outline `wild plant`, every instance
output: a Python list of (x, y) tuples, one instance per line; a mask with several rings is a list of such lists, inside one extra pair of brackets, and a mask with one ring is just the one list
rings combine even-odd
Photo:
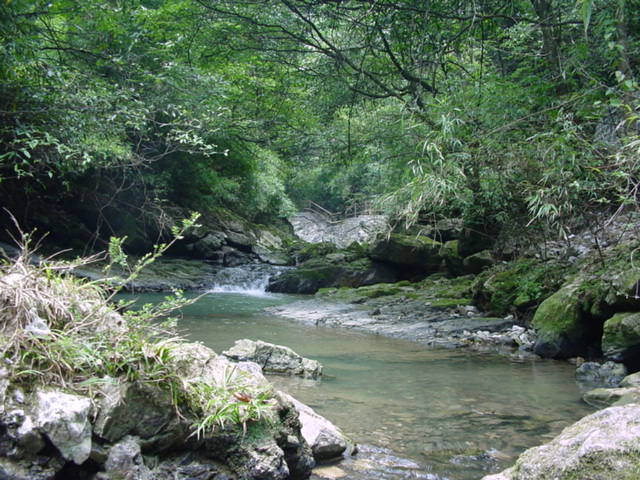
[[(5, 259), (0, 266), (0, 354), (9, 368), (12, 382), (18, 382), (27, 387), (38, 384), (52, 384), (91, 396), (98, 395), (103, 384), (117, 382), (140, 382), (170, 391), (176, 412), (181, 406), (195, 415), (194, 435), (200, 437), (217, 428), (224, 428), (229, 424), (242, 425), (243, 436), (249, 423), (270, 417), (272, 390), (251, 385), (244, 373), (230, 367), (216, 379), (204, 379), (191, 383), (180, 377), (174, 362), (174, 347), (184, 341), (176, 332), (176, 319), (169, 317), (172, 312), (195, 300), (187, 300), (178, 289), (157, 305), (147, 304), (135, 309), (127, 302), (114, 302), (114, 295), (166, 250), (170, 244), (157, 246), (153, 253), (131, 264), (122, 251), (122, 241), (112, 238), (107, 266), (104, 270), (106, 280), (86, 281), (69, 274), (70, 270), (100, 258), (81, 259), (71, 263), (55, 262), (50, 258), (35, 263), (29, 234), (22, 234), (22, 253), (13, 260)], [(186, 229), (194, 226), (198, 217), (193, 217), (174, 233), (177, 240)], [(126, 278), (119, 279), (112, 275), (114, 265), (118, 265), (128, 273)]]
[[(10, 366), (15, 379), (23, 381), (30, 380), (56, 384), (77, 390), (83, 390), (98, 383), (103, 379), (117, 378), (159, 383), (174, 390), (177, 381), (168, 366), (171, 353), (171, 339), (178, 340), (173, 319), (158, 320), (193, 300), (186, 300), (180, 291), (176, 291), (158, 306), (146, 306), (138, 311), (117, 312), (124, 306), (112, 303), (114, 294), (139, 274), (142, 269), (158, 257), (189, 228), (196, 226), (197, 216), (193, 216), (174, 231), (175, 239), (168, 244), (157, 246), (154, 252), (134, 263), (127, 278), (116, 282), (109, 276), (107, 280), (86, 281), (69, 274), (73, 269), (101, 259), (97, 256), (70, 262), (56, 262), (52, 257), (36, 262), (30, 234), (21, 233), (21, 253), (17, 258), (4, 260), (0, 266), (0, 351), (5, 362)], [(115, 262), (122, 263), (127, 259), (121, 255), (121, 242), (113, 241), (109, 254), (118, 253), (118, 258), (110, 258), (107, 269)]]
[(243, 437), (246, 433), (248, 424), (265, 419), (270, 423), (270, 415), (273, 411), (272, 396), (272, 390), (268, 387), (256, 387), (247, 381), (245, 372), (237, 371), (235, 367), (228, 367), (218, 379), (197, 382), (190, 387), (191, 404), (199, 406), (200, 410), (197, 414), (198, 421), (193, 425), (194, 430), (193, 435), (200, 438), (213, 431), (217, 428), (223, 429), (229, 424), (242, 425)]

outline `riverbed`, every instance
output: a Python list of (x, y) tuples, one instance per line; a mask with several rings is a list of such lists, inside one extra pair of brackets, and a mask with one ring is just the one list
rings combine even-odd
[[(515, 353), (500, 354), (459, 349), (430, 348), (415, 342), (336, 328), (310, 325), (263, 313), (264, 308), (300, 301), (301, 297), (264, 294), (259, 288), (248, 292), (218, 288), (184, 311), (178, 325), (189, 339), (202, 342), (219, 353), (231, 347), (237, 339), (246, 338), (289, 346), (301, 355), (320, 361), (324, 366), (324, 375), (319, 381), (277, 376), (268, 377), (278, 388), (291, 394), (337, 425), (359, 444), (360, 453), (334, 465), (319, 466), (313, 478), (386, 479), (474, 480), (510, 466), (524, 449), (546, 442), (569, 425), (594, 410), (581, 401), (581, 386), (571, 378), (575, 368), (569, 363), (538, 359)], [(154, 301), (156, 296), (150, 295), (144, 301)]]

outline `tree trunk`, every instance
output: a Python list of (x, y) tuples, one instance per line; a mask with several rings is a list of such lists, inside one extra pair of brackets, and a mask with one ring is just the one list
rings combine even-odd
[(553, 3), (549, 0), (531, 0), (532, 5), (538, 17), (543, 41), (543, 55), (549, 66), (555, 86), (556, 94), (560, 96), (568, 93), (568, 88), (560, 54), (560, 41), (555, 24)]

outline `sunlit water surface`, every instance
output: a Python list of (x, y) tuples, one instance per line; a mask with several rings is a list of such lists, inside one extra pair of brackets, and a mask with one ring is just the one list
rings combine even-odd
[[(229, 288), (217, 288), (184, 311), (178, 325), (190, 339), (200, 341), (219, 353), (231, 347), (237, 339), (246, 338), (289, 346), (300, 355), (321, 361), (325, 373), (320, 381), (277, 376), (268, 377), (278, 388), (291, 394), (336, 424), (360, 445), (359, 454), (338, 464), (318, 469), (315, 478), (388, 479), (474, 480), (510, 466), (524, 449), (546, 442), (567, 426), (593, 410), (580, 400), (580, 386), (571, 378), (574, 368), (569, 363), (451, 349), (430, 349), (411, 342), (344, 330), (309, 326), (259, 313), (263, 308), (301, 299), (298, 297), (264, 294), (259, 289), (248, 294)], [(143, 301), (156, 301), (158, 296), (146, 295)]]

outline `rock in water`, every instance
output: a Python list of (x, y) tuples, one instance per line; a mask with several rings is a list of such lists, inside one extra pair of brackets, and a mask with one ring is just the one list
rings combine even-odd
[(579, 366), (576, 371), (573, 377), (581, 381), (596, 383), (613, 386), (617, 386), (627, 375), (626, 367), (622, 364), (609, 361), (602, 364), (595, 362), (586, 362)]
[(564, 430), (561, 434), (548, 444), (525, 451), (518, 459), (515, 466), (495, 475), (484, 476), (483, 480), (572, 480), (576, 479), (607, 480), (640, 479), (640, 407), (637, 403), (628, 405), (611, 407), (588, 416)]
[(302, 428), (301, 432), (305, 440), (311, 448), (315, 460), (320, 461), (332, 460), (343, 455), (352, 455), (356, 453), (357, 449), (356, 444), (337, 427), (306, 405), (287, 395), (287, 397), (294, 405), (299, 414), (301, 424)]
[(246, 339), (236, 341), (234, 347), (222, 354), (233, 361), (247, 361), (254, 362), (261, 366), (265, 373), (274, 373), (301, 376), (307, 378), (316, 378), (322, 375), (322, 365), (316, 361), (302, 357), (286, 346), (280, 346), (260, 341), (253, 341)]

